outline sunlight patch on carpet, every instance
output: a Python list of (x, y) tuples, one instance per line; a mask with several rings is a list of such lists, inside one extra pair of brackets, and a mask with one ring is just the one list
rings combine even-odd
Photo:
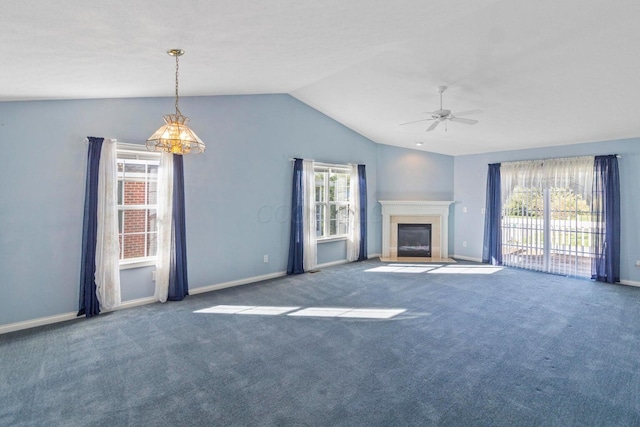
[(448, 274), (484, 274), (482, 275), (492, 274), (502, 270), (504, 268), (488, 265), (464, 265), (420, 264), (391, 264), (386, 266), (381, 266), (365, 270), (365, 272), (384, 273), (411, 273)]
[(245, 306), (223, 305), (219, 305), (195, 311), (195, 313), (233, 314), (265, 315), (279, 315), (299, 309), (301, 307), (285, 307), (263, 306)]
[(363, 309), (344, 307), (310, 307), (301, 309), (300, 307), (257, 306), (220, 305), (194, 311), (194, 313), (217, 314), (237, 314), (260, 315), (278, 315), (287, 314), (288, 316), (307, 317), (328, 317), (345, 318), (378, 319), (389, 319), (405, 312), (407, 309), (387, 309), (367, 308)]
[(387, 273), (391, 272), (396, 273), (423, 273), (433, 269), (440, 266), (411, 265), (391, 265), (387, 266), (382, 266), (366, 270), (366, 272), (382, 272)]
[(440, 268), (427, 272), (433, 274), (481, 274), (485, 275), (489, 274), (493, 274), (499, 271), (503, 270), (503, 267), (489, 266), (471, 265), (464, 266), (460, 265), (451, 265), (444, 267)]

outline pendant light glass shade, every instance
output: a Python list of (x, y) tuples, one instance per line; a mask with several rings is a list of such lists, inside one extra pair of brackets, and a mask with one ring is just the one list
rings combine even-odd
[(181, 114), (178, 105), (178, 57), (182, 55), (184, 51), (180, 49), (172, 49), (167, 52), (170, 56), (175, 56), (176, 60), (175, 106), (176, 114), (168, 114), (163, 117), (166, 124), (162, 126), (157, 130), (147, 139), (146, 144), (147, 149), (151, 151), (162, 151), (180, 155), (192, 153), (196, 154), (204, 152), (206, 147), (203, 141), (186, 124), (189, 118)]
[(185, 123), (190, 119), (180, 114), (168, 114), (163, 117), (166, 123), (152, 134), (146, 142), (147, 149), (151, 151), (163, 151), (179, 155), (193, 153), (201, 153), (205, 151), (205, 145), (201, 139)]

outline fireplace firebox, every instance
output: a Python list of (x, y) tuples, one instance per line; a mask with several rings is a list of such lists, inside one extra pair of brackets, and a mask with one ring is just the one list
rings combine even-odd
[(398, 224), (397, 253), (397, 257), (431, 257), (431, 224)]

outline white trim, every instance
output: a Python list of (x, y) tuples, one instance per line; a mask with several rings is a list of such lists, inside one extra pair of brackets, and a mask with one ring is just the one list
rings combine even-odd
[(466, 256), (453, 254), (452, 258), (475, 262), (482, 263), (482, 259), (480, 258)]
[(344, 241), (348, 239), (348, 235), (333, 235), (335, 236), (317, 238), (316, 242), (319, 244), (323, 243), (327, 243), (339, 241)]
[(122, 302), (118, 309), (114, 310), (111, 310), (103, 311), (103, 313), (106, 312), (116, 311), (122, 309), (131, 308), (145, 305), (157, 302), (157, 300), (153, 297), (147, 297), (143, 298)]
[(455, 201), (437, 201), (415, 200), (411, 201), (383, 200), (378, 201), (382, 207), (382, 249), (384, 257), (390, 257), (391, 223), (391, 216), (438, 216), (440, 228), (440, 240), (439, 245), (441, 258), (448, 258), (448, 224), (449, 210), (450, 206)]
[(68, 313), (51, 316), (29, 320), (20, 322), (12, 323), (0, 326), (0, 334), (3, 334), (17, 331), (46, 325), (53, 324), (66, 321), (73, 320), (77, 318), (77, 312), (72, 312)]
[(259, 276), (242, 279), (210, 285), (193, 289), (189, 289), (189, 294), (194, 295), (208, 292), (242, 285), (249, 284), (262, 281), (286, 276), (286, 271), (282, 271)]
[(621, 280), (619, 283), (623, 285), (636, 287), (640, 287), (640, 282), (638, 281), (625, 280)]
[[(77, 316), (77, 312), (71, 312), (67, 313), (34, 319), (4, 325), (0, 325), (0, 335), (7, 333), (43, 326), (54, 324), (66, 321), (81, 319), (85, 318), (85, 316)], [(157, 301), (152, 297), (147, 297), (145, 298), (138, 299), (122, 302), (117, 308), (110, 310), (101, 310), (101, 313), (113, 312), (123, 309), (146, 305)]]
[(150, 151), (147, 149), (145, 144), (128, 143), (126, 142), (119, 141), (114, 139), (114, 140), (117, 144), (118, 149), (123, 150), (129, 150), (139, 152), (145, 152), (154, 153), (158, 154), (156, 152)]
[(129, 269), (147, 267), (156, 265), (156, 258), (154, 255), (153, 259), (150, 259), (138, 261), (126, 261), (129, 259), (121, 260), (119, 266), (120, 270), (125, 270)]

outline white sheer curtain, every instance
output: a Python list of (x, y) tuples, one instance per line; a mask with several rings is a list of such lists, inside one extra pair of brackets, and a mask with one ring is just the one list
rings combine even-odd
[(303, 269), (307, 272), (315, 268), (317, 264), (317, 249), (316, 214), (315, 189), (315, 179), (314, 164), (313, 160), (303, 160), (303, 189), (304, 207), (303, 230), (304, 235), (303, 241), (304, 245), (303, 250)]
[(117, 195), (117, 163), (116, 140), (105, 139), (102, 145), (98, 177), (97, 229), (96, 254), (96, 269), (95, 273), (96, 293), (101, 309), (110, 310), (118, 307), (121, 302), (119, 258)]
[(347, 247), (347, 261), (352, 262), (357, 260), (359, 256), (360, 244), (360, 206), (359, 193), (358, 164), (350, 164), (350, 178), (349, 187), (350, 197), (349, 216), (350, 214)]
[(592, 224), (590, 218), (590, 206), (594, 168), (594, 158), (590, 156), (501, 163), (502, 211), (502, 256), (504, 265), (513, 266), (571, 276), (590, 277), (591, 271), (592, 235)]
[(502, 203), (503, 207), (511, 197), (514, 191), (518, 191), (523, 188), (534, 189), (542, 189), (542, 185), (543, 177), (542, 173), (543, 161), (521, 161), (519, 162), (505, 162), (501, 163), (500, 170), (501, 183)]
[(513, 162), (505, 162), (501, 164), (501, 185), (503, 206), (509, 200), (513, 192), (524, 188), (539, 191), (555, 188), (567, 188), (580, 195), (586, 200), (591, 197), (594, 161), (594, 156), (579, 157)]
[(157, 195), (158, 204), (157, 215), (157, 223), (158, 229), (156, 267), (155, 298), (161, 302), (166, 302), (168, 295), (171, 251), (171, 228), (173, 192), (173, 154), (163, 152), (161, 156), (160, 166), (158, 172)]
[(572, 190), (574, 194), (580, 194), (584, 200), (591, 200), (594, 166), (594, 156), (581, 157), (565, 158), (545, 160), (543, 168), (544, 170), (544, 187), (548, 189), (555, 188), (566, 188)]

